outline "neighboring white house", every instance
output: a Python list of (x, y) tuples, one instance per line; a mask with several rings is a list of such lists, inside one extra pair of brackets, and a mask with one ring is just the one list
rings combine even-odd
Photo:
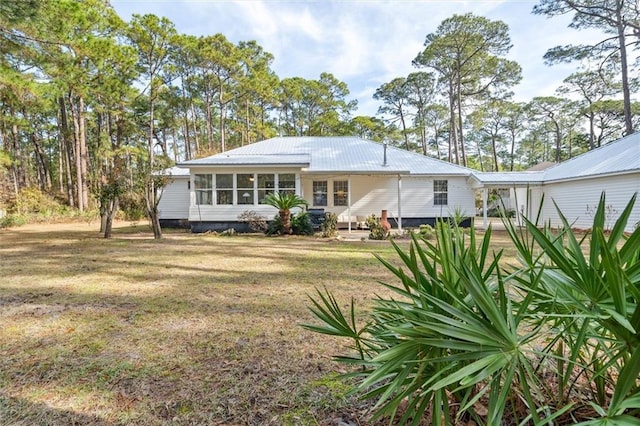
[[(274, 191), (296, 192), (309, 202), (309, 207), (335, 213), (343, 225), (350, 228), (366, 216), (387, 210), (393, 226), (412, 227), (456, 214), (474, 215), (476, 192), (481, 190), (485, 213), (489, 189), (509, 190), (509, 204), (521, 215), (534, 218), (544, 194), (541, 219), (561, 226), (552, 201), (558, 204), (573, 226), (586, 228), (590, 226), (592, 212), (602, 192), (606, 190), (609, 219), (615, 220), (633, 194), (640, 191), (640, 133), (636, 133), (548, 169), (540, 171), (483, 173), (414, 153), (354, 137), (281, 137), (270, 139), (205, 158), (183, 162), (178, 166), (190, 172), (175, 172), (173, 183), (165, 188), (160, 207), (162, 220), (166, 223), (171, 219), (187, 219), (193, 231), (239, 227), (238, 215), (250, 209), (269, 218), (277, 214), (274, 208), (260, 203), (265, 195)], [(640, 202), (638, 201), (626, 230), (631, 231), (640, 220)]]
[[(640, 133), (635, 133), (559, 164), (544, 171), (542, 191), (545, 199), (542, 208), (542, 217), (556, 227), (562, 225), (552, 199), (575, 228), (589, 228), (592, 222), (594, 212), (602, 192), (606, 194), (606, 220), (609, 225), (613, 224), (634, 194), (640, 194)], [(640, 222), (640, 200), (638, 200), (628, 222), (626, 230), (631, 232)], [(536, 201), (539, 206), (539, 198), (533, 197)]]

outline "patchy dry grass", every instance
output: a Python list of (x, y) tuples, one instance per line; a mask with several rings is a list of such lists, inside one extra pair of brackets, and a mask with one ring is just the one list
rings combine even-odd
[(352, 296), (364, 308), (375, 295), (385, 292), (375, 281), (393, 279), (371, 253), (395, 257), (389, 243), (328, 241), (309, 238), (268, 238), (261, 236), (216, 237), (178, 232), (166, 234), (164, 240), (154, 241), (145, 226), (118, 226), (112, 240), (102, 240), (93, 227), (85, 223), (69, 225), (35, 225), (0, 231), (0, 424), (73, 424), (293, 424), (367, 424), (367, 408), (354, 398), (345, 397), (346, 389), (336, 378), (340, 366), (331, 362), (331, 356), (346, 352), (336, 340), (303, 330), (298, 324), (311, 321), (307, 296), (317, 287), (326, 287), (346, 306)]

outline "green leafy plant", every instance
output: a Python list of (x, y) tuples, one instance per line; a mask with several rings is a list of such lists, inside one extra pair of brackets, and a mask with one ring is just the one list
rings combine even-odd
[(366, 224), (370, 232), (369, 235), (369, 239), (376, 240), (382, 240), (387, 239), (388, 233), (385, 229), (380, 222), (380, 218), (378, 218), (374, 213), (366, 218)]
[[(314, 231), (309, 214), (306, 212), (301, 212), (290, 216), (290, 232), (286, 234), (303, 235), (313, 235)], [(268, 222), (267, 230), (264, 232), (268, 235), (280, 235), (285, 234), (281, 216), (276, 215), (272, 221)]]
[(434, 237), (434, 229), (431, 225), (425, 224), (421, 224), (419, 227), (419, 233), (421, 237), (426, 239), (430, 239)]
[(408, 251), (391, 241), (402, 264), (398, 267), (383, 258), (378, 259), (398, 278), (398, 284), (382, 283), (398, 297), (377, 299), (363, 324), (358, 323), (353, 300), (347, 312), (329, 291), (319, 291), (309, 307), (321, 324), (305, 324), (309, 330), (350, 339), (354, 354), (335, 358), (340, 362), (359, 367), (346, 376), (359, 379), (354, 391), (376, 402), (375, 418), (387, 417), (400, 424), (418, 425), (427, 418), (434, 425), (470, 422), (481, 425), (532, 424), (638, 425), (640, 413), (640, 303), (640, 229), (627, 236), (623, 232), (635, 201), (633, 197), (609, 233), (605, 233), (606, 209), (603, 195), (595, 214), (592, 230), (588, 235), (575, 234), (563, 216), (564, 228), (554, 233), (549, 227), (540, 229), (535, 222), (526, 221), (524, 230), (504, 221), (519, 255), (520, 266), (501, 265), (502, 252), (490, 254), (491, 228), (479, 239), (472, 228), (468, 235), (455, 225), (439, 222), (435, 229), (435, 241), (431, 242), (414, 235)]
[(275, 192), (266, 196), (263, 201), (266, 204), (274, 207), (278, 209), (278, 213), (282, 224), (282, 234), (290, 234), (293, 232), (291, 226), (291, 209), (308, 205), (308, 202), (303, 198), (296, 194)]
[(299, 212), (301, 213), (294, 214), (291, 218), (291, 225), (293, 234), (298, 235), (313, 235), (314, 231), (310, 216), (308, 212)]
[(337, 236), (338, 232), (338, 218), (336, 214), (331, 212), (326, 212), (324, 220), (320, 226), (320, 229), (322, 237), (327, 238), (333, 237)]
[(450, 221), (453, 226), (460, 226), (463, 222), (469, 218), (465, 211), (461, 207), (457, 206), (451, 211), (450, 212)]

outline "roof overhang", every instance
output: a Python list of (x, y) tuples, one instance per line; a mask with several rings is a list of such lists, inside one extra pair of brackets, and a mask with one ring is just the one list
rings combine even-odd
[(194, 167), (248, 167), (252, 166), (257, 167), (308, 167), (310, 164), (310, 156), (307, 154), (275, 154), (253, 155), (225, 154), (219, 154), (214, 156), (201, 159), (186, 161), (178, 164), (179, 167), (193, 168)]

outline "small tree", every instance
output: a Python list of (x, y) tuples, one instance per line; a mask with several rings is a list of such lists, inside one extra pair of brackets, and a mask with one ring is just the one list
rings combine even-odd
[(266, 196), (264, 200), (265, 204), (272, 206), (278, 209), (278, 213), (282, 222), (282, 234), (292, 234), (291, 221), (291, 209), (303, 206), (307, 206), (308, 202), (303, 198), (296, 194), (275, 192)]

